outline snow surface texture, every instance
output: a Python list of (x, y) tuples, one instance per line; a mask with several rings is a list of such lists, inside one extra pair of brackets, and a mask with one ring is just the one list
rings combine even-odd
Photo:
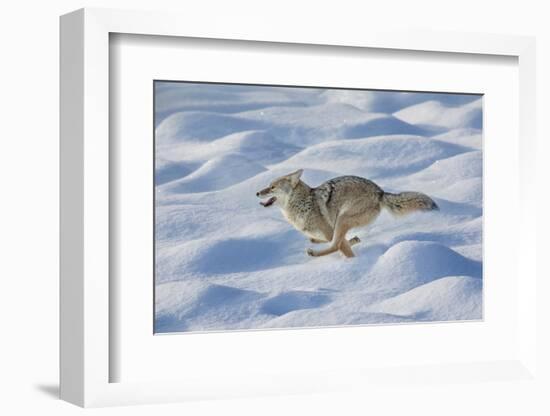
[[(155, 332), (171, 332), (324, 326), (429, 321), (468, 320), (482, 319), (482, 148), (482, 97), (471, 95), (318, 89), (156, 82), (156, 267)], [(339, 175), (357, 175), (373, 180), (387, 192), (418, 191), (431, 195), (440, 207), (439, 212), (417, 213), (395, 219), (386, 211), (368, 228), (352, 230), (348, 236), (358, 235), (362, 241), (353, 248), (357, 257), (348, 260), (338, 253), (318, 258), (308, 257), (304, 250), (312, 244), (286, 221), (277, 207), (263, 208), (254, 194), (275, 178), (303, 167), (303, 180), (312, 187)]]

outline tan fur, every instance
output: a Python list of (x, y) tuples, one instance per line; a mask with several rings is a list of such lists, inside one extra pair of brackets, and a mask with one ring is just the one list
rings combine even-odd
[(313, 189), (300, 180), (302, 169), (274, 180), (267, 188), (258, 192), (257, 197), (276, 199), (265, 206), (277, 205), (290, 224), (310, 238), (312, 243), (330, 243), (328, 248), (320, 250), (306, 249), (307, 254), (311, 256), (322, 256), (339, 251), (347, 257), (355, 257), (351, 247), (360, 241), (358, 237), (347, 240), (346, 235), (350, 229), (366, 226), (374, 221), (378, 216), (383, 206), (395, 214), (404, 214), (412, 211), (439, 209), (434, 201), (424, 194), (413, 192), (394, 194), (386, 193), (372, 181), (356, 176), (344, 176), (332, 179)]

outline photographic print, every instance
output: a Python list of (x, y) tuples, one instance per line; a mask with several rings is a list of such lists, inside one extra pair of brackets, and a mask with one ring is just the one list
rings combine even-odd
[(154, 81), (154, 125), (155, 333), (170, 333), (428, 322), (482, 320), (482, 172), (482, 94), (418, 92), (166, 81)]

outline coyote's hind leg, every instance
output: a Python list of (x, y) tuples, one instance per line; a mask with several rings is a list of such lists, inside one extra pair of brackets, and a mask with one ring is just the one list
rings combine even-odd
[(340, 251), (347, 257), (355, 257), (355, 255), (351, 248), (353, 246), (357, 244), (361, 241), (358, 236), (355, 236), (349, 240), (343, 239), (340, 246)]
[(344, 238), (341, 242), (339, 248), (339, 249), (345, 257), (355, 257), (355, 255), (353, 251), (349, 242)]

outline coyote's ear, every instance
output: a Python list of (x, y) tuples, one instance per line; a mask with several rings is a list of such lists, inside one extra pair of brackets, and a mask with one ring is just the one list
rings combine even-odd
[(300, 169), (288, 175), (290, 179), (291, 183), (291, 184), (294, 188), (298, 183), (303, 172), (303, 169)]

